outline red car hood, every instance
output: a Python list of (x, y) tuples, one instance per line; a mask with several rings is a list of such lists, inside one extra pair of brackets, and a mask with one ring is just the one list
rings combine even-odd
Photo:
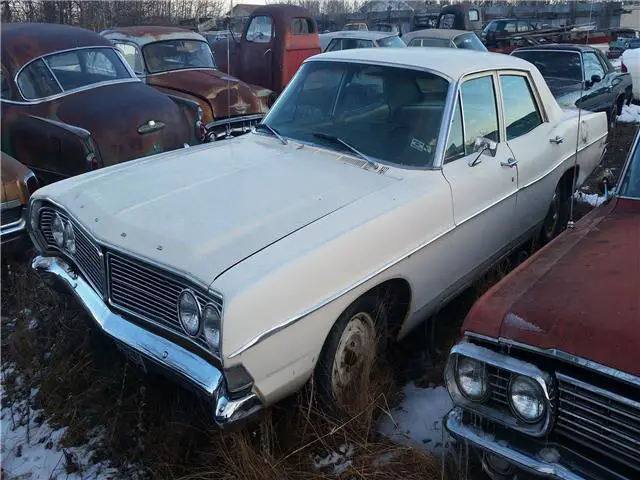
[(260, 87), (249, 85), (216, 69), (196, 69), (180, 70), (147, 76), (147, 84), (179, 95), (198, 100), (203, 105), (204, 117), (205, 122), (218, 119), (236, 116), (266, 113), (268, 108), (268, 98), (271, 91)]
[(496, 338), (508, 339), (543, 349), (556, 349), (640, 377), (640, 363), (637, 359), (640, 351), (640, 201), (618, 199), (605, 206), (595, 209), (577, 223), (575, 229), (567, 231), (520, 266), (478, 300), (470, 312), (463, 327), (463, 331), (469, 331)]

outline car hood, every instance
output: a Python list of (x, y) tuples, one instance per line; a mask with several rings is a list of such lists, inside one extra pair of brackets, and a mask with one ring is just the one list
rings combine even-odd
[(35, 194), (49, 197), (66, 209), (98, 239), (108, 245), (114, 245), (132, 254), (189, 274), (200, 281), (209, 283), (230, 267), (284, 237), (327, 215), (393, 183), (399, 182), (395, 178), (366, 171), (340, 161), (341, 154), (311, 148), (280, 144), (277, 140), (257, 134), (251, 134), (243, 137), (176, 151), (101, 170), (50, 185)]
[(556, 349), (640, 377), (640, 363), (636, 361), (640, 345), (640, 201), (614, 200), (608, 205), (596, 209), (577, 223), (575, 230), (568, 230), (485, 294), (474, 306), (462, 329), (496, 338), (506, 339), (547, 350)]
[[(169, 72), (147, 76), (146, 81), (148, 85), (167, 90), (172, 90), (177, 94), (194, 98), (206, 102), (207, 108), (203, 108), (205, 112), (205, 121), (243, 115), (266, 113), (268, 109), (268, 98), (271, 92), (270, 90), (248, 84), (217, 70), (204, 68), (202, 69), (192, 69)], [(213, 118), (206, 118), (209, 109), (213, 110)]]

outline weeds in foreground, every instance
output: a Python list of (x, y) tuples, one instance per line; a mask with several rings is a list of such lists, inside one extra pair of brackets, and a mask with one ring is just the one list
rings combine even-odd
[(367, 370), (357, 394), (341, 415), (329, 415), (318, 408), (315, 391), (310, 387), (265, 413), (256, 428), (225, 435), (210, 423), (211, 411), (193, 395), (178, 388), (162, 378), (144, 376), (124, 360), (108, 339), (94, 329), (74, 301), (55, 295), (32, 273), (23, 266), (11, 266), (2, 286), (2, 365), (12, 364), (16, 373), (4, 376), (4, 401), (29, 398), (31, 387), (38, 386), (33, 408), (42, 409), (51, 426), (67, 427), (61, 442), (63, 448), (85, 444), (97, 429), (103, 433), (94, 453), (94, 460), (107, 460), (127, 476), (143, 478), (232, 479), (312, 479), (316, 478), (383, 479), (418, 479), (442, 478), (439, 460), (410, 447), (397, 445), (377, 435), (376, 424), (380, 415), (388, 415), (399, 394), (387, 367)]

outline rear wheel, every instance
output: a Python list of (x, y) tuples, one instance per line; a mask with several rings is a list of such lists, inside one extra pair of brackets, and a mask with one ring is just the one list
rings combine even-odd
[(553, 194), (547, 214), (544, 220), (540, 236), (540, 240), (543, 245), (547, 243), (557, 236), (565, 227), (568, 219), (569, 210), (568, 206), (569, 200), (569, 196), (564, 191), (560, 183), (558, 184)]
[(382, 301), (376, 294), (368, 294), (355, 301), (339, 318), (332, 328), (322, 350), (316, 369), (315, 379), (322, 403), (332, 411), (340, 411), (359, 395), (366, 392), (371, 372), (379, 355), (384, 353), (385, 349), (387, 321), (387, 313)]

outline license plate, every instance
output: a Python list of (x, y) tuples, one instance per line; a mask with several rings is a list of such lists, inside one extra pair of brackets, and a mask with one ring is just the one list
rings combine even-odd
[(141, 354), (140, 354), (130, 347), (120, 342), (116, 341), (116, 346), (124, 355), (129, 361), (139, 368), (145, 373), (147, 373), (146, 365), (143, 358)]

